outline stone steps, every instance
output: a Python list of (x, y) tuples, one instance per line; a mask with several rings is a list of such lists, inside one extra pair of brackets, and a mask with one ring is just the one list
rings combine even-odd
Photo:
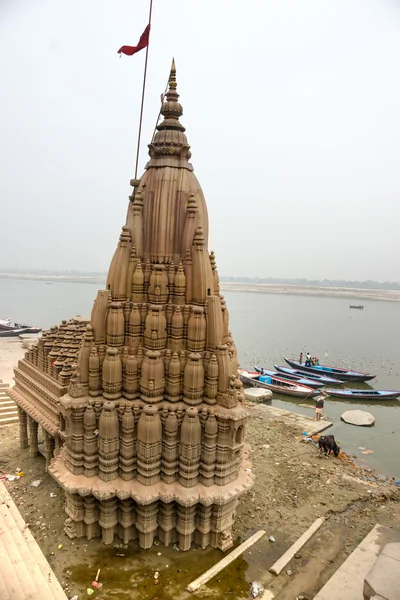
[(61, 586), (57, 580), (51, 568), (36, 542), (4, 485), (0, 481), (0, 596), (1, 600), (57, 600), (66, 600), (66, 596)]
[(0, 425), (12, 423), (18, 421), (18, 411), (16, 403), (10, 398), (6, 392), (6, 390), (10, 387), (9, 384), (0, 382)]

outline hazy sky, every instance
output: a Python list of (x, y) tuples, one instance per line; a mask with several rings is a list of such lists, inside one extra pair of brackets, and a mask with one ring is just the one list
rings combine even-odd
[[(208, 202), (211, 232), (210, 249), (214, 249), (221, 275), (399, 280), (400, 118), (400, 0), (154, 0), (153, 16), (140, 171), (143, 167), (173, 55), (176, 59), (178, 83), (193, 163)], [(116, 51), (122, 44), (135, 45), (147, 22), (149, 0), (0, 0), (0, 203), (1, 207), (0, 268), (107, 270), (125, 217), (134, 163), (144, 52), (119, 59)]]

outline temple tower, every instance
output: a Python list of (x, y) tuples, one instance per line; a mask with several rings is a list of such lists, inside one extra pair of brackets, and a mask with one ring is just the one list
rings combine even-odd
[[(243, 444), (247, 413), (242, 402), (242, 387), (237, 375), (236, 349), (229, 327), (229, 315), (224, 298), (220, 294), (215, 254), (208, 250), (208, 214), (203, 192), (192, 168), (190, 148), (180, 118), (183, 112), (177, 89), (175, 63), (171, 65), (169, 88), (161, 109), (163, 118), (149, 147), (150, 159), (140, 180), (132, 180), (133, 192), (129, 198), (127, 215), (109, 269), (106, 288), (98, 293), (89, 322), (72, 326), (68, 322), (44, 334), (36, 349), (30, 349), (16, 371), (15, 399), (21, 410), (21, 431), (25, 432), (28, 414), (31, 454), (37, 453), (37, 422), (55, 439), (56, 452), (47, 469), (66, 492), (67, 532), (71, 536), (101, 537), (106, 544), (118, 537), (125, 542), (137, 538), (141, 546), (148, 549), (156, 538), (165, 544), (176, 543), (184, 551), (194, 543), (226, 549), (232, 545), (232, 528), (237, 499), (253, 483), (243, 467)], [(29, 393), (35, 379), (50, 394), (38, 412), (34, 405), (39, 392)], [(45, 416), (48, 405), (54, 407), (51, 417)]]

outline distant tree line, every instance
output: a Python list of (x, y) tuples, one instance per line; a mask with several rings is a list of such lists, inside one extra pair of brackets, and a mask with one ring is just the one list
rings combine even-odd
[(328, 287), (350, 288), (369, 289), (373, 290), (377, 289), (392, 290), (400, 290), (400, 282), (388, 282), (390, 281), (381, 282), (370, 280), (363, 281), (351, 280), (330, 280), (326, 279), (322, 280), (316, 280), (289, 278), (276, 278), (268, 277), (264, 278), (254, 277), (233, 277), (221, 276), (220, 278), (221, 282), (231, 282), (255, 284), (269, 284), (292, 285), (318, 287)]

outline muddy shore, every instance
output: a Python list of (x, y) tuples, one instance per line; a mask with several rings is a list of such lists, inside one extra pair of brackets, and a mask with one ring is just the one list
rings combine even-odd
[[(263, 405), (249, 404), (250, 417), (247, 438), (251, 444), (250, 455), (255, 482), (253, 487), (242, 499), (237, 511), (234, 532), (239, 542), (259, 528), (266, 528), (267, 535), (202, 590), (191, 596), (236, 599), (249, 598), (250, 581), (259, 580), (281, 600), (291, 600), (301, 593), (310, 600), (376, 523), (400, 529), (400, 492), (391, 481), (367, 468), (359, 469), (349, 457), (322, 459), (313, 443), (304, 443), (301, 429), (292, 421), (279, 420)], [(17, 480), (5, 482), (14, 500), (69, 597), (77, 594), (82, 599), (98, 568), (102, 569), (103, 591), (94, 593), (93, 598), (104, 597), (122, 600), (131, 598), (134, 590), (145, 600), (190, 598), (184, 587), (222, 557), (219, 551), (194, 549), (184, 554), (173, 549), (155, 545), (150, 551), (142, 551), (133, 543), (128, 547), (118, 543), (105, 547), (98, 540), (70, 539), (63, 532), (65, 516), (63, 494), (51, 477), (44, 471), (44, 458), (30, 459), (28, 450), (19, 450), (17, 425), (7, 425), (0, 428), (0, 472), (11, 474), (22, 468), (24, 476)], [(325, 516), (326, 522), (316, 535), (277, 578), (267, 571), (275, 560), (320, 516)], [(153, 576), (156, 569), (160, 572), (160, 583), (155, 589)], [(42, 480), (38, 488), (30, 486), (34, 480)], [(275, 544), (268, 541), (268, 535), (275, 536)]]

